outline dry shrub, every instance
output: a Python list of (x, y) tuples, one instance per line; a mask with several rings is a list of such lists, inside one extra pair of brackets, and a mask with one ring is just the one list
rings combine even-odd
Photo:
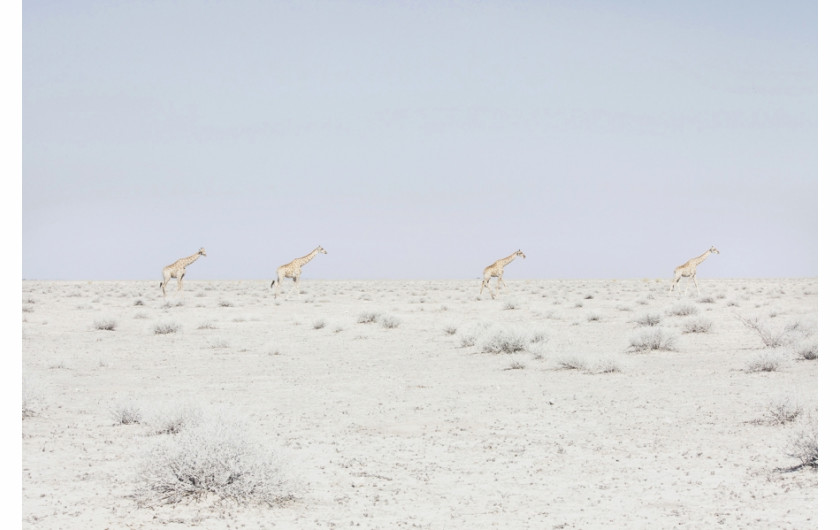
[(527, 350), (528, 338), (522, 333), (508, 330), (506, 331), (498, 331), (483, 341), (481, 348), (482, 352), (489, 353), (505, 353), (509, 354)]
[(630, 350), (634, 352), (645, 352), (657, 350), (664, 351), (671, 351), (675, 350), (675, 337), (665, 334), (659, 329), (644, 332), (631, 340)]
[(223, 503), (279, 505), (290, 498), (276, 455), (264, 446), (253, 441), (244, 425), (233, 416), (221, 416), (193, 425), (189, 425), (173, 435), (163, 438), (149, 453), (140, 474), (142, 486), (135, 497), (141, 504), (149, 506), (209, 499), (218, 503)]
[(99, 320), (94, 323), (94, 329), (98, 330), (107, 331), (115, 331), (117, 324), (115, 320)]
[(707, 333), (711, 330), (712, 323), (709, 319), (696, 318), (686, 323), (683, 327), (683, 333)]
[(784, 359), (782, 353), (776, 350), (765, 350), (756, 354), (746, 362), (745, 371), (749, 373), (764, 372), (774, 372), (778, 370)]
[(653, 327), (659, 325), (661, 321), (660, 315), (652, 314), (647, 314), (639, 318), (634, 321), (638, 326), (649, 327)]
[(174, 323), (169, 322), (165, 323), (160, 323), (155, 325), (154, 330), (154, 334), (159, 335), (176, 333), (180, 328), (180, 326)]
[(813, 417), (809, 415), (808, 419), (803, 427), (796, 431), (791, 437), (788, 442), (786, 453), (789, 456), (797, 459), (801, 463), (793, 469), (801, 469), (807, 467), (818, 468), (818, 426), (817, 422)]

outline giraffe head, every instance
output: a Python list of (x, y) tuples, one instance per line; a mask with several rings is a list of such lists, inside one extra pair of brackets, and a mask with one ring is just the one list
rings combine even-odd
[(719, 251), (713, 246), (709, 249), (711, 253), (719, 254)]
[(325, 254), (328, 252), (319, 245), (316, 250), (317, 251), (320, 253)]
[(206, 256), (206, 253), (204, 247), (201, 247), (198, 252), (199, 255)]
[(522, 257), (524, 259), (526, 258), (525, 254), (520, 250), (517, 250), (515, 254)]

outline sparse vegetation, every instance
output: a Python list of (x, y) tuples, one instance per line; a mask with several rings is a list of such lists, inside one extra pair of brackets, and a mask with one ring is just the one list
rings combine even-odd
[(654, 330), (644, 332), (631, 340), (630, 350), (634, 352), (663, 351), (674, 351), (675, 338), (664, 333), (659, 328)]
[(177, 434), (186, 428), (200, 424), (203, 418), (203, 413), (199, 408), (192, 406), (177, 404), (172, 404), (152, 415), (148, 422), (151, 429), (154, 434)]
[(286, 489), (286, 483), (276, 455), (261, 444), (255, 443), (242, 423), (234, 419), (219, 417), (193, 425), (187, 425), (178, 432), (164, 438), (151, 450), (141, 471), (142, 488), (136, 494), (137, 500), (147, 506), (204, 500), (210, 500), (218, 504), (224, 503), (278, 505), (291, 498)]
[(798, 358), (805, 360), (816, 360), (818, 357), (818, 344), (816, 340), (809, 342), (804, 342), (794, 346), (793, 349), (794, 355)]
[(619, 362), (612, 357), (602, 356), (585, 357), (579, 354), (567, 354), (560, 357), (558, 364), (558, 369), (565, 370), (578, 370), (590, 374), (600, 374), (621, 372), (621, 367)]
[(768, 407), (766, 423), (777, 425), (783, 425), (792, 422), (801, 415), (803, 408), (799, 401), (794, 399), (789, 396), (779, 396), (772, 401)]
[(752, 357), (747, 363), (744, 370), (749, 373), (764, 372), (773, 372), (778, 370), (783, 360), (781, 353), (777, 350), (763, 350)]
[(359, 323), (374, 323), (378, 322), (381, 316), (379, 313), (373, 312), (364, 312), (358, 316), (357, 321)]
[(393, 316), (387, 315), (382, 318), (381, 323), (382, 326), (387, 329), (394, 329), (400, 326), (401, 322), (398, 318)]
[(142, 417), (139, 407), (133, 403), (126, 403), (116, 406), (111, 413), (112, 419), (119, 425), (140, 424)]
[(498, 331), (483, 341), (481, 351), (485, 353), (505, 353), (509, 354), (527, 350), (528, 339), (523, 334), (512, 331)]
[(697, 309), (695, 306), (687, 304), (683, 304), (672, 307), (668, 310), (666, 314), (673, 316), (687, 316), (692, 315), (697, 313)]
[(322, 329), (325, 327), (325, 323), (324, 319), (317, 319), (313, 324), (313, 329), (318, 330)]
[(102, 331), (115, 331), (117, 324), (115, 320), (99, 320), (94, 323), (94, 329)]
[(160, 323), (155, 325), (154, 330), (154, 334), (158, 335), (162, 335), (175, 333), (180, 330), (180, 326), (174, 323), (169, 322), (167, 323)]
[(790, 324), (780, 331), (774, 330), (759, 321), (757, 317), (747, 318), (736, 314), (736, 318), (746, 327), (756, 332), (763, 344), (769, 348), (777, 348), (787, 344), (790, 340), (790, 334), (795, 332), (800, 334), (804, 331), (799, 323)]
[(712, 326), (712, 322), (707, 319), (697, 318), (692, 320), (685, 323), (683, 327), (683, 333), (689, 334), (692, 333), (708, 333)]
[(661, 321), (660, 315), (654, 314), (647, 314), (633, 321), (639, 326), (653, 327), (659, 325)]
[(795, 432), (789, 440), (786, 452), (788, 456), (795, 458), (800, 462), (797, 468), (811, 467), (815, 469), (818, 467), (818, 430), (817, 421), (810, 415), (804, 426)]

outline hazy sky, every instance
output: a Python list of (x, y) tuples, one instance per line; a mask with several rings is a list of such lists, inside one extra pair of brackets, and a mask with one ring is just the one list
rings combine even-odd
[(321, 245), (328, 250), (304, 268), (304, 278), (477, 278), (486, 265), (521, 248), (528, 257), (508, 265), (505, 278), (667, 278), (676, 266), (714, 245), (721, 251), (701, 266), (700, 278), (817, 276), (817, 2), (778, 1), (326, 2), (185, 1), (105, 2), (32, 0), (23, 3), (23, 86), (22, 273), (26, 279), (159, 279), (162, 267), (205, 246), (208, 255), (189, 267), (187, 279), (265, 279), (269, 282), (278, 266)]

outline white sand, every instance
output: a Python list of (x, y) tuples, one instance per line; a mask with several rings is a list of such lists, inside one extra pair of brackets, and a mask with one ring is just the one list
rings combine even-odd
[[(268, 279), (260, 282), (184, 281), (184, 290), (163, 300), (156, 282), (23, 282), (23, 383), (29, 416), (23, 419), (23, 527), (28, 528), (264, 528), (602, 528), (816, 528), (818, 473), (789, 455), (790, 442), (816, 418), (818, 360), (801, 360), (796, 349), (817, 339), (817, 283), (815, 279), (699, 280), (702, 294), (668, 295), (668, 281), (506, 281), (508, 288), (495, 300), (477, 297), (481, 281), (302, 281), (302, 295), (274, 301)], [(279, 507), (219, 503), (212, 495), (198, 502), (143, 507), (133, 497), (149, 489), (139, 475), (152, 449), (173, 434), (154, 434), (154, 419), (180, 406), (246, 424), (248, 440), (276, 449), (292, 500)], [(631, 352), (630, 342), (654, 328), (673, 341), (674, 351)], [(526, 352), (482, 353), (482, 346), (496, 333), (525, 340)], [(771, 351), (738, 317), (755, 320), (788, 344)], [(802, 407), (794, 421), (780, 425), (771, 416), (784, 402)], [(140, 424), (117, 424), (114, 413), (134, 406), (141, 414)], [(775, 371), (750, 372), (747, 368), (762, 354), (779, 364)], [(711, 325), (707, 333), (684, 333), (688, 322)], [(358, 323), (362, 313), (379, 313), (379, 323)], [(661, 322), (651, 329), (634, 322), (648, 316)], [(179, 327), (174, 334), (154, 334), (165, 323)], [(682, 316), (671, 313), (685, 307), (697, 313)], [(113, 320), (114, 331), (95, 329)]]

